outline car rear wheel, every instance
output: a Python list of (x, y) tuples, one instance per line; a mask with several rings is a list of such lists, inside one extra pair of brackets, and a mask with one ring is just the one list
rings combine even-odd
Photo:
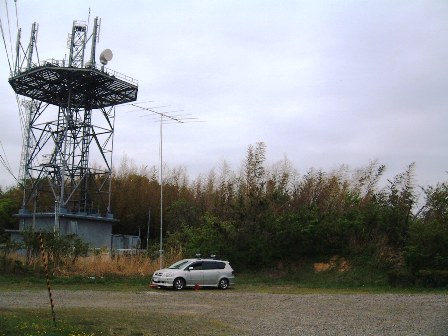
[(229, 287), (229, 283), (228, 279), (224, 278), (220, 280), (218, 284), (218, 288), (221, 289), (227, 289)]
[(173, 288), (176, 290), (182, 290), (185, 286), (185, 280), (181, 278), (176, 278), (173, 282)]

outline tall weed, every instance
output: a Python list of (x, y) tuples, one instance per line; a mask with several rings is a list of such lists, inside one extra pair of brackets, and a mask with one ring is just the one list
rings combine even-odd
[[(119, 277), (139, 277), (150, 276), (156, 270), (160, 268), (160, 259), (148, 257), (145, 253), (130, 255), (102, 253), (103, 254), (94, 254), (84, 257), (78, 257), (75, 261), (71, 258), (64, 259), (57, 267), (50, 269), (50, 273), (55, 276), (70, 276), (93, 277), (104, 277), (108, 276)], [(7, 257), (11, 260), (21, 264), (25, 267), (29, 268), (30, 271), (41, 270), (42, 261), (38, 258), (31, 259), (30, 264), (25, 266), (24, 261), (24, 257), (17, 254), (12, 254)], [(165, 267), (183, 258), (182, 248), (173, 248), (165, 253), (163, 260), (163, 265)]]

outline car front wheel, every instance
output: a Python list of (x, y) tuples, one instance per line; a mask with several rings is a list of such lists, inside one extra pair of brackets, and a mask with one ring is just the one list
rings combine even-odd
[(181, 278), (176, 278), (173, 283), (173, 285), (174, 289), (178, 290), (182, 290), (185, 286), (185, 280)]
[(229, 283), (228, 279), (224, 278), (220, 280), (218, 284), (219, 289), (227, 289), (229, 287)]

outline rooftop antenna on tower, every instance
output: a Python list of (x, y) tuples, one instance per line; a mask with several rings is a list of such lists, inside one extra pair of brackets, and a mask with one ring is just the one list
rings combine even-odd
[(105, 49), (100, 55), (100, 61), (102, 65), (107, 65), (108, 62), (113, 59), (113, 54), (111, 50), (109, 49)]

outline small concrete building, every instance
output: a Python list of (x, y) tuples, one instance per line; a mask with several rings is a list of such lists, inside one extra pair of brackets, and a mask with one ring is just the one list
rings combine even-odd
[(133, 235), (116, 234), (112, 235), (112, 244), (111, 248), (114, 250), (137, 250), (141, 249), (141, 240), (139, 236)]
[(108, 217), (103, 217), (99, 215), (95, 215), (82, 213), (67, 213), (63, 208), (59, 214), (51, 213), (31, 213), (23, 209), (16, 215), (19, 219), (19, 230), (10, 230), (11, 239), (15, 241), (23, 241), (22, 232), (30, 228), (37, 232), (44, 231), (50, 232), (59, 231), (61, 235), (66, 235), (75, 234), (92, 247), (95, 248), (101, 248), (112, 249), (112, 225), (118, 221), (111, 215)]

